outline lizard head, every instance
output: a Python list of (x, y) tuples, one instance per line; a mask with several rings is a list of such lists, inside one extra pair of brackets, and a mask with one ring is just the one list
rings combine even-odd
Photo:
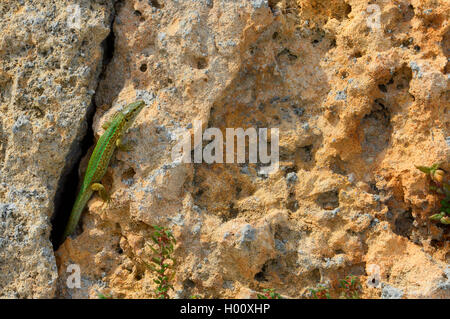
[(136, 101), (126, 106), (121, 112), (124, 117), (125, 122), (127, 127), (131, 126), (134, 120), (140, 112), (144, 107), (146, 105), (144, 101)]

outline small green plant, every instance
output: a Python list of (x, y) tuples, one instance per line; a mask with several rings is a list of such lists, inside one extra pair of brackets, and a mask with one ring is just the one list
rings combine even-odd
[(203, 298), (199, 295), (192, 295), (191, 294), (190, 299), (201, 299)]
[(449, 180), (447, 174), (443, 169), (439, 168), (440, 164), (434, 164), (430, 167), (422, 166), (416, 166), (416, 168), (425, 173), (429, 175), (432, 181), (433, 185), (430, 185), (430, 189), (438, 194), (441, 198), (441, 205), (440, 212), (433, 215), (429, 217), (431, 220), (440, 222), (441, 224), (448, 225), (450, 224), (450, 187)]
[(280, 294), (275, 291), (276, 290), (272, 288), (270, 289), (263, 289), (263, 294), (257, 294), (257, 298), (260, 299), (283, 299)]
[(360, 299), (359, 295), (361, 291), (362, 287), (359, 280), (356, 276), (346, 276), (345, 279), (341, 279), (340, 282), (341, 298), (346, 299)]
[(97, 292), (97, 297), (100, 299), (112, 299), (112, 295), (110, 294), (104, 294), (100, 292)]
[(362, 290), (362, 286), (360, 282), (358, 277), (354, 276), (346, 276), (344, 279), (336, 280), (331, 284), (331, 288), (321, 284), (318, 288), (314, 289), (310, 289), (310, 298), (315, 299), (333, 299), (337, 298), (346, 299), (359, 299)]
[(310, 291), (312, 299), (329, 299), (331, 298), (329, 290), (329, 288), (325, 287), (320, 287), (316, 289), (310, 289)]
[(175, 264), (175, 260), (173, 256), (174, 248), (176, 241), (171, 231), (164, 227), (153, 225), (154, 232), (151, 236), (153, 243), (148, 245), (153, 253), (150, 264), (144, 262), (146, 266), (157, 274), (157, 278), (153, 281), (158, 285), (154, 292), (157, 299), (169, 299), (169, 290), (174, 288), (171, 283), (175, 274), (176, 273), (172, 270)]

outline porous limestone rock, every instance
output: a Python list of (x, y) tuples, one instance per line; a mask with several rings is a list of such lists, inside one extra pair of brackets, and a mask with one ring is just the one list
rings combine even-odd
[[(448, 230), (426, 220), (435, 209), (436, 197), (428, 192), (426, 176), (413, 166), (443, 162), (448, 169), (449, 51), (448, 1), (386, 1), (371, 7), (369, 1), (354, 0), (240, 1), (140, 1), (126, 0), (118, 7), (114, 24), (115, 50), (96, 95), (97, 104), (118, 105), (139, 97), (147, 97), (149, 106), (142, 113), (128, 137), (137, 144), (131, 153), (119, 152), (105, 180), (112, 193), (112, 204), (105, 204), (97, 197), (91, 200), (82, 222), (84, 232), (65, 242), (58, 252), (62, 298), (72, 294), (64, 285), (66, 266), (78, 262), (88, 285), (78, 297), (95, 297), (98, 290), (119, 298), (152, 296), (154, 274), (142, 265), (149, 257), (147, 248), (153, 224), (171, 227), (178, 241), (174, 297), (250, 297), (265, 288), (274, 288), (281, 294), (295, 298), (308, 296), (308, 290), (321, 284), (330, 285), (349, 274), (359, 276), (363, 285), (363, 297), (391, 297), (393, 289), (403, 292), (393, 297), (450, 297), (445, 271), (448, 263)], [(260, 174), (258, 164), (234, 164), (180, 163), (171, 159), (171, 150), (186, 130), (193, 134), (194, 120), (203, 121), (203, 128), (219, 128), (225, 137), (225, 128), (280, 128), (280, 170), (268, 175)], [(380, 268), (378, 287), (366, 286), (368, 264)], [(112, 111), (99, 109), (93, 128), (98, 135), (102, 132), (101, 125)]]
[[(0, 74), (2, 108), (0, 163), (9, 177), (0, 195), (8, 199), (0, 212), (9, 234), (9, 246), (27, 242), (27, 260), (48, 260), (48, 264), (23, 264), (19, 267), (52, 275), (48, 287), (38, 280), (41, 293), (35, 293), (24, 278), (30, 273), (16, 271), (16, 277), (0, 275), (4, 296), (52, 296), (56, 275), (48, 235), (52, 202), (70, 145), (79, 137), (89, 98), (87, 87), (95, 89), (94, 137), (103, 133), (102, 125), (118, 107), (139, 98), (148, 103), (125, 138), (134, 145), (130, 152), (117, 151), (103, 181), (112, 198), (107, 204), (96, 195), (89, 201), (76, 234), (66, 240), (55, 253), (58, 267), (57, 296), (61, 298), (97, 298), (99, 293), (117, 298), (152, 298), (155, 274), (144, 265), (150, 260), (151, 225), (169, 226), (177, 240), (173, 297), (252, 298), (267, 287), (292, 298), (308, 297), (310, 287), (332, 286), (347, 275), (357, 275), (363, 284), (362, 298), (450, 298), (448, 229), (427, 219), (438, 207), (437, 197), (428, 190), (429, 178), (414, 167), (441, 162), (449, 172), (449, 70), (450, 45), (449, 2), (444, 0), (269, 0), (232, 1), (228, 0), (125, 0), (114, 2), (114, 49), (96, 89), (96, 67), (101, 61), (101, 42), (107, 34), (110, 3), (97, 1), (90, 12), (89, 27), (84, 24), (85, 45), (50, 51), (52, 35), (38, 41), (48, 54), (35, 63), (36, 76), (56, 75), (45, 71), (45, 59), (61, 59), (61, 66), (73, 67), (59, 78), (72, 91), (56, 96), (59, 88), (26, 81), (13, 68)], [(279, 128), (280, 169), (270, 174), (261, 174), (261, 163), (182, 163), (172, 157), (172, 151), (186, 131), (194, 136), (195, 120), (201, 120), (204, 128), (219, 128), (225, 137), (225, 128)], [(25, 67), (26, 56), (8, 34), (3, 31), (0, 52), (8, 63), (18, 60)], [(39, 133), (46, 126), (47, 108), (41, 118), (37, 109), (17, 111), (22, 106), (52, 107), (53, 120), (66, 126), (52, 125), (56, 136)], [(80, 266), (81, 288), (67, 287), (70, 264)], [(15, 239), (13, 232), (21, 230), (20, 219), (38, 236)], [(48, 103), (12, 103), (28, 96), (50, 99)], [(41, 203), (21, 190), (25, 182), (37, 190), (32, 197), (44, 196)], [(15, 21), (21, 18), (21, 10), (2, 10), (2, 15)], [(18, 254), (1, 251), (10, 264), (0, 266), (10, 268)], [(374, 269), (378, 269), (376, 286), (366, 284)], [(29, 41), (36, 35), (23, 29), (19, 34)], [(78, 56), (86, 45), (91, 51), (84, 59)], [(76, 73), (83, 66), (89, 66), (92, 74)], [(17, 57), (5, 55), (13, 49)], [(20, 164), (12, 158), (24, 158)]]
[(51, 221), (55, 206), (55, 199), (65, 175), (74, 165), (80, 154), (79, 142), (87, 130), (86, 117), (96, 88), (103, 58), (102, 43), (109, 33), (113, 7), (109, 1), (77, 1), (81, 13), (78, 17), (72, 1), (15, 1), (6, 0), (0, 2), (0, 196), (0, 298), (49, 298), (55, 296), (56, 289), (57, 269), (53, 248), (50, 241)]

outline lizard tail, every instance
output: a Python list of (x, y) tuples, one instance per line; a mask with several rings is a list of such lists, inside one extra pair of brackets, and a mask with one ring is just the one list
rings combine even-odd
[(93, 192), (89, 186), (84, 192), (80, 192), (76, 200), (71, 212), (68, 223), (67, 224), (65, 229), (61, 240), (62, 242), (69, 236), (73, 233), (79, 221), (82, 211), (83, 213), (84, 207), (85, 207)]

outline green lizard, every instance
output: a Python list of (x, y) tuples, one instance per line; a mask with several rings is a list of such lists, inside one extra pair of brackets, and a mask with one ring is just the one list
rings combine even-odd
[(71, 212), (68, 223), (65, 229), (62, 240), (73, 233), (77, 225), (84, 208), (94, 191), (97, 191), (104, 201), (108, 201), (109, 198), (103, 186), (100, 182), (106, 172), (114, 151), (116, 147), (122, 149), (126, 148), (121, 143), (121, 137), (126, 132), (145, 105), (144, 101), (137, 101), (130, 104), (123, 109), (117, 112), (111, 119), (103, 125), (105, 131), (98, 141), (90, 158), (81, 188), (79, 192)]

